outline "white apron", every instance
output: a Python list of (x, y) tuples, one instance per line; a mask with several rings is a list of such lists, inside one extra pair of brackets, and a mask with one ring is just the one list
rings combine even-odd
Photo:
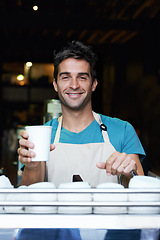
[(89, 183), (91, 187), (95, 187), (99, 184), (106, 182), (118, 182), (118, 177), (113, 175), (109, 176), (107, 175), (105, 170), (97, 168), (96, 165), (99, 162), (104, 162), (116, 151), (110, 142), (107, 131), (101, 120), (100, 115), (93, 112), (94, 116), (96, 120), (100, 125), (102, 130), (102, 134), (105, 142), (96, 143), (80, 144), (73, 144), (61, 143), (59, 142), (60, 134), (62, 123), (62, 115), (59, 122), (59, 123), (54, 141), (55, 146), (54, 150), (50, 152), (50, 158), (46, 165), (46, 175), (48, 181), (54, 183), (57, 188), (61, 183), (72, 182), (73, 175), (80, 175), (83, 180)]

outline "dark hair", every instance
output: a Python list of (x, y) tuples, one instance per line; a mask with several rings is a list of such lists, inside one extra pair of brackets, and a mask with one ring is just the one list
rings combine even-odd
[(54, 52), (54, 77), (57, 82), (57, 80), (58, 68), (60, 63), (64, 60), (68, 58), (72, 58), (76, 59), (85, 60), (90, 64), (90, 69), (92, 78), (92, 82), (95, 80), (96, 76), (96, 66), (97, 58), (96, 54), (92, 51), (91, 47), (83, 44), (82, 42), (78, 41), (74, 41), (67, 43), (67, 44), (62, 50), (57, 53)]

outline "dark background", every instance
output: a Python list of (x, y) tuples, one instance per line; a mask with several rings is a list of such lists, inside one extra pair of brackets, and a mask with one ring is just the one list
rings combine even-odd
[[(139, 136), (147, 154), (144, 164), (146, 174), (148, 169), (160, 175), (159, 153), (160, 143), (159, 137), (160, 133), (160, 26), (160, 0), (88, 0), (18, 0), (0, 0), (0, 86), (0, 135), (1, 139), (0, 152), (0, 166), (6, 168), (6, 173), (15, 183), (17, 164), (16, 166), (17, 159), (16, 146), (9, 150), (10, 144), (10, 131), (16, 131), (19, 124), (23, 125), (30, 124), (42, 124), (44, 112), (44, 99), (57, 98), (51, 83), (45, 75), (36, 81), (30, 76), (28, 84), (21, 86), (12, 83), (3, 78), (4, 74), (9, 74), (9, 76), (20, 73), (19, 66), (28, 61), (35, 63), (52, 63), (54, 50), (58, 49), (68, 41), (79, 40), (92, 46), (99, 58), (97, 70), (98, 72), (98, 87), (93, 96), (93, 109), (98, 112), (125, 120), (129, 121), (135, 128)], [(37, 98), (32, 98), (32, 91), (38, 88)], [(38, 4), (38, 11), (33, 11), (33, 6)], [(27, 98), (23, 99), (23, 92), (27, 91)]]

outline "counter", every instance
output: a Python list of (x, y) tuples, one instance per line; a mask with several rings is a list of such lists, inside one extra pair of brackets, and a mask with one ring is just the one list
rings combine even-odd
[[(55, 228), (72, 228), (95, 229), (156, 229), (160, 228), (160, 212), (157, 214), (115, 214), (64, 214), (36, 213), (27, 213), (1, 213), (0, 216), (1, 221), (0, 228)], [(130, 201), (122, 202), (93, 202), (95, 201), (87, 202), (59, 202), (57, 201), (53, 202), (47, 201), (49, 202), (25, 201), (0, 201), (0, 207), (11, 206), (24, 206), (22, 207), (31, 206), (57, 206), (55, 207), (64, 206), (64, 207), (71, 206), (75, 206), (73, 207), (81, 206), (85, 207), (89, 206), (96, 207), (94, 206), (103, 207), (136, 207), (160, 207), (160, 201), (153, 202), (147, 202), (147, 198), (145, 202), (128, 202)], [(42, 190), (29, 189), (1, 189), (0, 193), (5, 195), (10, 194), (52, 194), (81, 194), (79, 193), (86, 194), (98, 194), (128, 194), (158, 194), (160, 197), (160, 189), (151, 190), (151, 189), (140, 190), (126, 189), (121, 190), (111, 189), (75, 189), (73, 191), (61, 189), (56, 189), (50, 190), (46, 189)]]

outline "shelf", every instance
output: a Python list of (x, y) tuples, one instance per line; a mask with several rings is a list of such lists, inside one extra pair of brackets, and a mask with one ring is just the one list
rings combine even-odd
[[(22, 228), (68, 228), (91, 229), (160, 229), (160, 214), (131, 214), (127, 213), (123, 214), (92, 214), (74, 214), (40, 213), (29, 213), (25, 212), (23, 213), (1, 213), (0, 216), (1, 222), (0, 227), (1, 229)], [(49, 202), (41, 201), (19, 201), (19, 202), (14, 199), (9, 201), (0, 201), (0, 206), (15, 207), (19, 206), (28, 207), (40, 206), (47, 207), (79, 207), (77, 206), (86, 207), (96, 207), (94, 206), (103, 207), (127, 207), (131, 206), (138, 207), (160, 207), (160, 201), (138, 202), (123, 201), (115, 202), (112, 201), (108, 202), (106, 201), (102, 202), (90, 201), (92, 202), (84, 201), (75, 202), (67, 201), (47, 201)], [(41, 190), (33, 189), (0, 189), (0, 194), (19, 194), (38, 194), (43, 194), (43, 198), (47, 194), (99, 194), (127, 194), (160, 194), (160, 189), (144, 189), (140, 190), (134, 189), (126, 189), (122, 190), (110, 189), (106, 190), (102, 189), (76, 189), (72, 190), (64, 189), (55, 189), (51, 190), (45, 189)]]
[(1, 223), (0, 228), (72, 228), (95, 229), (160, 229), (160, 215), (131, 215), (127, 214), (121, 215), (98, 215), (94, 214), (84, 215), (75, 215), (53, 214), (0, 214)]

